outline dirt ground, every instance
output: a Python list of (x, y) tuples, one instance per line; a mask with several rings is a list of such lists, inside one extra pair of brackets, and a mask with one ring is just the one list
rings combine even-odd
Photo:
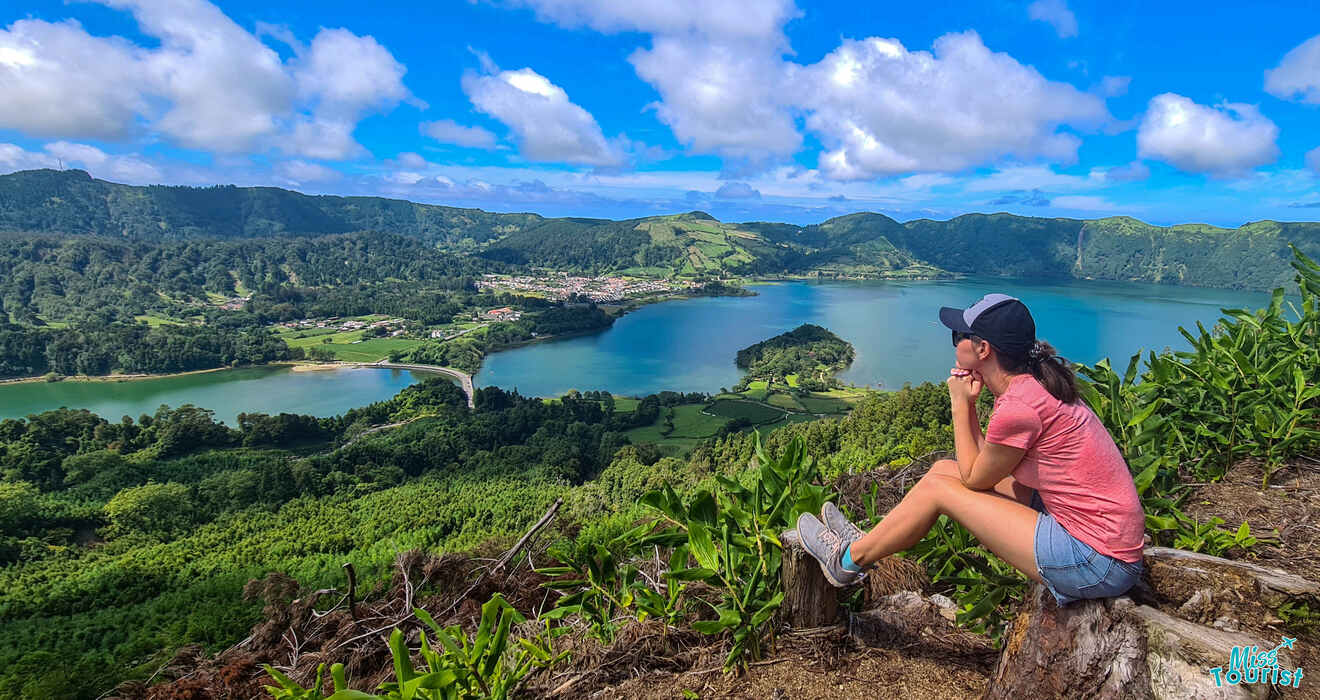
[(1226, 528), (1236, 528), (1244, 521), (1249, 523), (1250, 532), (1262, 541), (1246, 552), (1230, 551), (1227, 558), (1249, 561), (1265, 566), (1282, 569), (1314, 581), (1320, 581), (1320, 458), (1300, 456), (1272, 474), (1269, 484), (1262, 489), (1264, 473), (1262, 463), (1246, 460), (1232, 467), (1220, 481), (1195, 488), (1184, 506), (1184, 512), (1203, 520), (1216, 516), (1224, 519)]
[(715, 671), (680, 674), (648, 674), (601, 691), (591, 698), (636, 698), (643, 700), (690, 697), (759, 700), (793, 699), (798, 700), (873, 700), (877, 698), (903, 698), (907, 700), (944, 700), (980, 697), (988, 683), (988, 674), (975, 668), (962, 667), (933, 659), (905, 656), (901, 651), (884, 649), (863, 649), (838, 657), (834, 664), (826, 666), (811, 658), (800, 656), (778, 657), (754, 666), (741, 677), (727, 676)]

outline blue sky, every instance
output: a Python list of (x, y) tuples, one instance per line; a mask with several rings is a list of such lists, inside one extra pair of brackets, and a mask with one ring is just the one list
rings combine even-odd
[(1055, 0), (894, 5), (748, 0), (701, 1), (511, 0), (433, 3), (376, 2), (208, 2), (204, 0), (103, 0), (91, 2), (30, 2), (0, 10), (0, 173), (35, 167), (81, 167), (102, 178), (131, 183), (275, 185), (312, 193), (379, 195), (497, 211), (620, 218), (703, 209), (723, 219), (811, 223), (855, 211), (880, 211), (901, 220), (985, 212), (1091, 218), (1122, 214), (1159, 224), (1202, 222), (1231, 226), (1254, 220), (1320, 220), (1320, 11), (1313, 2), (1205, 3)]

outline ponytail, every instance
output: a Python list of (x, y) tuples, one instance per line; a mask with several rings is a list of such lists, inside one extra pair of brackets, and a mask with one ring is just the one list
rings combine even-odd
[(1074, 372), (1070, 363), (1064, 358), (1058, 355), (1054, 347), (1046, 342), (1037, 340), (1028, 352), (1027, 366), (1031, 373), (1051, 395), (1063, 403), (1072, 404), (1078, 400), (1079, 395)]
[(1075, 403), (1080, 397), (1071, 363), (1059, 355), (1053, 346), (1041, 340), (1036, 340), (1024, 356), (1010, 356), (1003, 354), (996, 354), (1001, 368), (1008, 372), (1019, 373), (1029, 372), (1055, 398), (1065, 404)]

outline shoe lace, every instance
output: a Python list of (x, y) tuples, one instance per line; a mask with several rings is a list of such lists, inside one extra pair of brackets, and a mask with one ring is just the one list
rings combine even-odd
[(836, 555), (841, 556), (842, 544), (842, 539), (830, 529), (826, 528), (819, 533), (819, 538), (825, 545), (829, 551)]

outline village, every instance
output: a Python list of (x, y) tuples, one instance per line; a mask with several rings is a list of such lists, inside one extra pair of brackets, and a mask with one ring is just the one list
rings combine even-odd
[[(318, 329), (335, 332), (368, 331), (368, 335), (393, 338), (405, 335), (408, 331), (405, 327), (405, 318), (391, 318), (375, 320), (351, 319), (342, 319), (338, 316), (322, 319), (307, 319), (271, 324), (286, 331), (304, 331)], [(459, 324), (459, 328), (450, 327), (433, 329), (426, 333), (430, 339), (448, 340), (458, 337), (495, 322), (516, 322), (522, 318), (523, 312), (506, 306), (463, 316), (463, 320), (456, 316), (455, 322)], [(358, 340), (349, 343), (362, 342)]]
[(402, 327), (406, 320), (400, 318), (393, 318), (374, 321), (354, 320), (342, 320), (338, 317), (331, 317), (324, 320), (306, 319), (281, 323), (276, 325), (290, 329), (298, 329), (325, 328), (342, 331), (377, 329), (381, 328), (385, 329), (384, 335), (391, 337), (402, 335), (405, 331)]
[(477, 287), (484, 290), (532, 292), (556, 300), (565, 300), (575, 295), (599, 303), (619, 302), (627, 298), (692, 289), (698, 286), (695, 282), (646, 279), (635, 279), (615, 276), (603, 277), (583, 277), (552, 273), (544, 276), (515, 276), (486, 274), (476, 282)]

